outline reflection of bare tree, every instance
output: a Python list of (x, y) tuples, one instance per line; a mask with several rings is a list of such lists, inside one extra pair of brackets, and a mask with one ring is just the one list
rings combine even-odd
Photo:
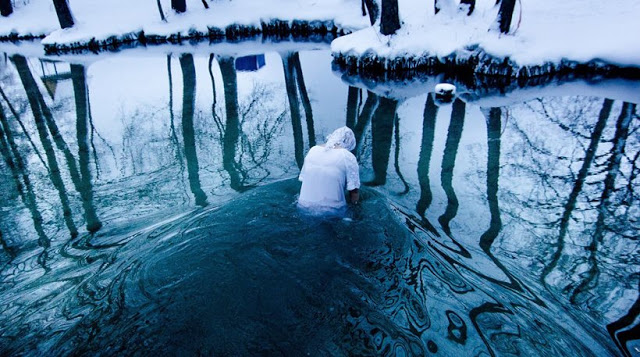
[(94, 232), (100, 229), (102, 224), (96, 214), (93, 202), (93, 191), (91, 179), (91, 172), (89, 168), (90, 156), (88, 140), (88, 124), (89, 118), (87, 88), (86, 83), (84, 66), (71, 64), (71, 72), (74, 90), (77, 117), (76, 126), (80, 174), (80, 181), (77, 187), (81, 196), (82, 201), (85, 214), (86, 227), (89, 232)]
[[(40, 139), (42, 145), (44, 149), (50, 171), (50, 177), (54, 186), (58, 192), (63, 211), (63, 216), (68, 229), (72, 237), (77, 236), (78, 232), (72, 218), (72, 212), (69, 203), (68, 195), (62, 179), (56, 156), (48, 135), (44, 117), (46, 116), (45, 111), (44, 100), (31, 73), (25, 58), (19, 55), (13, 55), (12, 60), (17, 69), (27, 95)], [(49, 247), (49, 241), (41, 243), (46, 247)], [(73, 164), (75, 169), (75, 160)], [(56, 131), (57, 135), (61, 135)]]
[(180, 56), (180, 61), (183, 77), (183, 96), (182, 125), (185, 157), (187, 162), (187, 167), (190, 187), (195, 199), (196, 204), (200, 206), (207, 206), (207, 197), (201, 187), (199, 172), (199, 167), (195, 143), (195, 136), (193, 124), (195, 101), (195, 89), (196, 83), (194, 62), (192, 54), (184, 54)]
[(629, 127), (635, 111), (635, 104), (631, 104), (625, 102), (617, 122), (615, 135), (613, 141), (613, 145), (606, 169), (607, 174), (604, 180), (604, 188), (601, 195), (597, 209), (598, 214), (597, 219), (590, 243), (587, 247), (589, 254), (587, 259), (588, 269), (584, 274), (585, 278), (575, 287), (571, 296), (571, 301), (575, 302), (579, 294), (591, 288), (591, 284), (596, 284), (600, 273), (597, 260), (598, 246), (603, 243), (604, 236), (606, 229), (605, 219), (611, 214), (610, 209), (610, 197), (614, 194), (616, 177), (619, 173), (621, 161), (625, 151), (625, 147), (629, 133)]
[[(229, 175), (232, 189), (242, 192), (253, 187), (270, 176), (270, 170), (266, 167), (272, 148), (286, 115), (286, 111), (278, 111), (268, 105), (264, 101), (269, 101), (274, 95), (264, 87), (259, 85), (254, 86), (248, 102), (239, 103), (238, 98), (235, 59), (231, 57), (220, 57), (218, 61), (224, 84), (226, 122), (223, 124), (215, 109), (215, 99), (212, 108), (214, 120), (221, 134), (223, 157), (223, 168)], [(212, 84), (215, 89), (215, 83), (211, 72)]]
[(458, 200), (452, 185), (453, 179), (453, 172), (456, 158), (465, 118), (465, 103), (458, 98), (453, 103), (451, 116), (442, 164), (441, 175), (441, 184), (447, 196), (447, 203), (446, 210), (438, 219), (443, 229), (447, 235), (451, 236), (451, 232), (449, 224), (456, 215), (458, 208)]
[(598, 146), (607, 122), (613, 103), (611, 99), (606, 99), (603, 104), (598, 120), (592, 132), (590, 143), (587, 150), (581, 167), (568, 199), (564, 207), (563, 213), (560, 222), (559, 234), (555, 252), (553, 254), (549, 263), (543, 269), (540, 279), (542, 283), (545, 283), (545, 279), (552, 270), (556, 267), (564, 249), (566, 235), (571, 217), (576, 205), (578, 196), (582, 190), (584, 184), (588, 173), (595, 158)]
[(378, 96), (374, 93), (370, 91), (367, 91), (367, 98), (363, 107), (358, 117), (357, 123), (355, 123), (355, 127), (353, 129), (356, 139), (357, 144), (355, 151), (359, 158), (359, 156), (365, 131), (371, 122), (374, 113), (378, 105)]

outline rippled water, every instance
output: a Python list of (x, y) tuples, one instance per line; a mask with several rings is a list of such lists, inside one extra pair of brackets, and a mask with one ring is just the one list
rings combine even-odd
[[(170, 54), (133, 51), (118, 54), (71, 58), (78, 65), (9, 52), (0, 66), (2, 97), (0, 189), (0, 353), (10, 355), (199, 355), (638, 355), (638, 193), (638, 82), (619, 80), (559, 80), (543, 87), (497, 86), (436, 77), (400, 82), (362, 78), (332, 71), (326, 44), (253, 43), (194, 49), (194, 54)], [(295, 208), (298, 169), (306, 150), (340, 125), (355, 128), (363, 182), (362, 205), (349, 211), (349, 219), (319, 219), (301, 215)], [(459, 96), (451, 105), (437, 102), (430, 91), (443, 80), (455, 81)]]

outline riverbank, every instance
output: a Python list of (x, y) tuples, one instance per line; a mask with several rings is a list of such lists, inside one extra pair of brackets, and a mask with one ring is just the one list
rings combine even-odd
[(16, 8), (13, 14), (0, 24), (0, 40), (11, 41), (42, 38), (42, 44), (47, 54), (90, 51), (94, 52), (115, 50), (139, 45), (171, 43), (236, 41), (262, 36), (275, 40), (290, 39), (303, 39), (318, 42), (328, 42), (337, 36), (365, 27), (369, 20), (361, 14), (360, 2), (353, 0), (331, 0), (319, 2), (308, 0), (298, 1), (294, 3), (282, 0), (273, 0), (257, 4), (253, 2), (240, 0), (231, 2), (221, 1), (206, 2), (210, 8), (204, 8), (202, 1), (187, 1), (187, 11), (179, 15), (171, 9), (170, 1), (150, 2), (131, 2), (124, 0), (114, 0), (106, 8), (103, 3), (93, 0), (70, 4), (76, 23), (71, 29), (60, 29), (55, 11), (49, 1), (33, 0), (29, 4)]
[(627, 34), (640, 32), (640, 24), (635, 20), (640, 11), (640, 2), (635, 0), (622, 0), (614, 5), (599, 2), (570, 0), (559, 3), (549, 0), (523, 4), (518, 2), (514, 11), (511, 28), (508, 34), (501, 34), (496, 23), (499, 8), (494, 1), (477, 1), (474, 12), (468, 16), (466, 8), (462, 9), (450, 4), (435, 14), (433, 8), (413, 1), (399, 1), (401, 26), (394, 35), (385, 36), (380, 34), (379, 26), (363, 29), (332, 41), (332, 52), (336, 61), (344, 66), (360, 72), (397, 72), (434, 69), (439, 70), (454, 67), (474, 73), (496, 76), (524, 78), (567, 72), (585, 71), (595, 75), (611, 73), (615, 75), (640, 77), (640, 40)]
[(91, 52), (115, 51), (131, 47), (164, 44), (178, 45), (200, 43), (234, 42), (260, 38), (264, 41), (296, 40), (331, 43), (335, 63), (347, 71), (369, 75), (387, 75), (394, 78), (424, 73), (454, 71), (460, 74), (474, 74), (521, 79), (573, 74), (584, 76), (599, 76), (640, 78), (640, 41), (624, 34), (640, 32), (640, 24), (633, 19), (640, 13), (640, 0), (623, 0), (614, 6), (592, 1), (587, 3), (571, 0), (561, 3), (545, 0), (530, 4), (517, 2), (509, 34), (502, 34), (495, 28), (498, 8), (493, 0), (478, 0), (471, 15), (450, 1), (440, 0), (440, 11), (436, 15), (432, 5), (412, 0), (399, 1), (400, 28), (394, 35), (380, 35), (379, 23), (369, 27), (369, 17), (362, 15), (361, 2), (356, 0), (300, 1), (271, 0), (257, 5), (246, 0), (226, 2), (188, 0), (186, 13), (178, 14), (171, 9), (169, 0), (131, 4), (123, 0), (116, 0), (107, 7), (95, 0), (70, 4), (76, 23), (71, 29), (60, 30), (53, 6), (47, 0), (34, 0), (16, 8), (13, 14), (0, 24), (0, 40), (9, 41), (40, 39), (45, 53), (58, 55)]

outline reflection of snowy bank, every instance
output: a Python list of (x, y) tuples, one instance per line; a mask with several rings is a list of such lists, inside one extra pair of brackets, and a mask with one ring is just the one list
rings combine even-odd
[(638, 1), (628, 0), (620, 1), (613, 5), (591, 1), (587, 3), (575, 0), (559, 2), (549, 1), (539, 1), (517, 5), (514, 14), (510, 33), (505, 35), (494, 29), (498, 8), (494, 1), (477, 1), (475, 10), (470, 16), (454, 7), (443, 9), (436, 16), (431, 5), (415, 1), (398, 0), (399, 14), (402, 25), (394, 35), (382, 36), (379, 25), (336, 39), (332, 44), (332, 50), (337, 61), (346, 65), (367, 70), (390, 71), (421, 70), (432, 69), (441, 70), (449, 67), (464, 67), (478, 73), (514, 77), (533, 77), (557, 72), (580, 70), (599, 72), (615, 71), (619, 68), (640, 66), (640, 43), (626, 33), (640, 32), (640, 26), (635, 19), (640, 9)]
[(590, 80), (579, 78), (570, 78), (562, 79), (550, 76), (536, 80), (522, 81), (483, 76), (453, 77), (447, 74), (415, 75), (410, 78), (393, 80), (384, 80), (342, 72), (338, 69), (333, 71), (348, 85), (368, 90), (380, 96), (401, 100), (419, 96), (433, 91), (435, 86), (439, 83), (445, 82), (454, 84), (457, 89), (457, 96), (466, 102), (485, 107), (503, 106), (518, 103), (537, 98), (581, 95), (607, 98), (634, 103), (640, 103), (640, 81), (634, 80), (601, 78), (597, 80)]

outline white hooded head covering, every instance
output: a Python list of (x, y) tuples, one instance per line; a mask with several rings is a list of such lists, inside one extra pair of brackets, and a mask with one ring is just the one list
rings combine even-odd
[(351, 151), (356, 147), (356, 141), (355, 136), (352, 130), (345, 126), (337, 129), (328, 136), (325, 145), (326, 148), (335, 148), (339, 147)]

